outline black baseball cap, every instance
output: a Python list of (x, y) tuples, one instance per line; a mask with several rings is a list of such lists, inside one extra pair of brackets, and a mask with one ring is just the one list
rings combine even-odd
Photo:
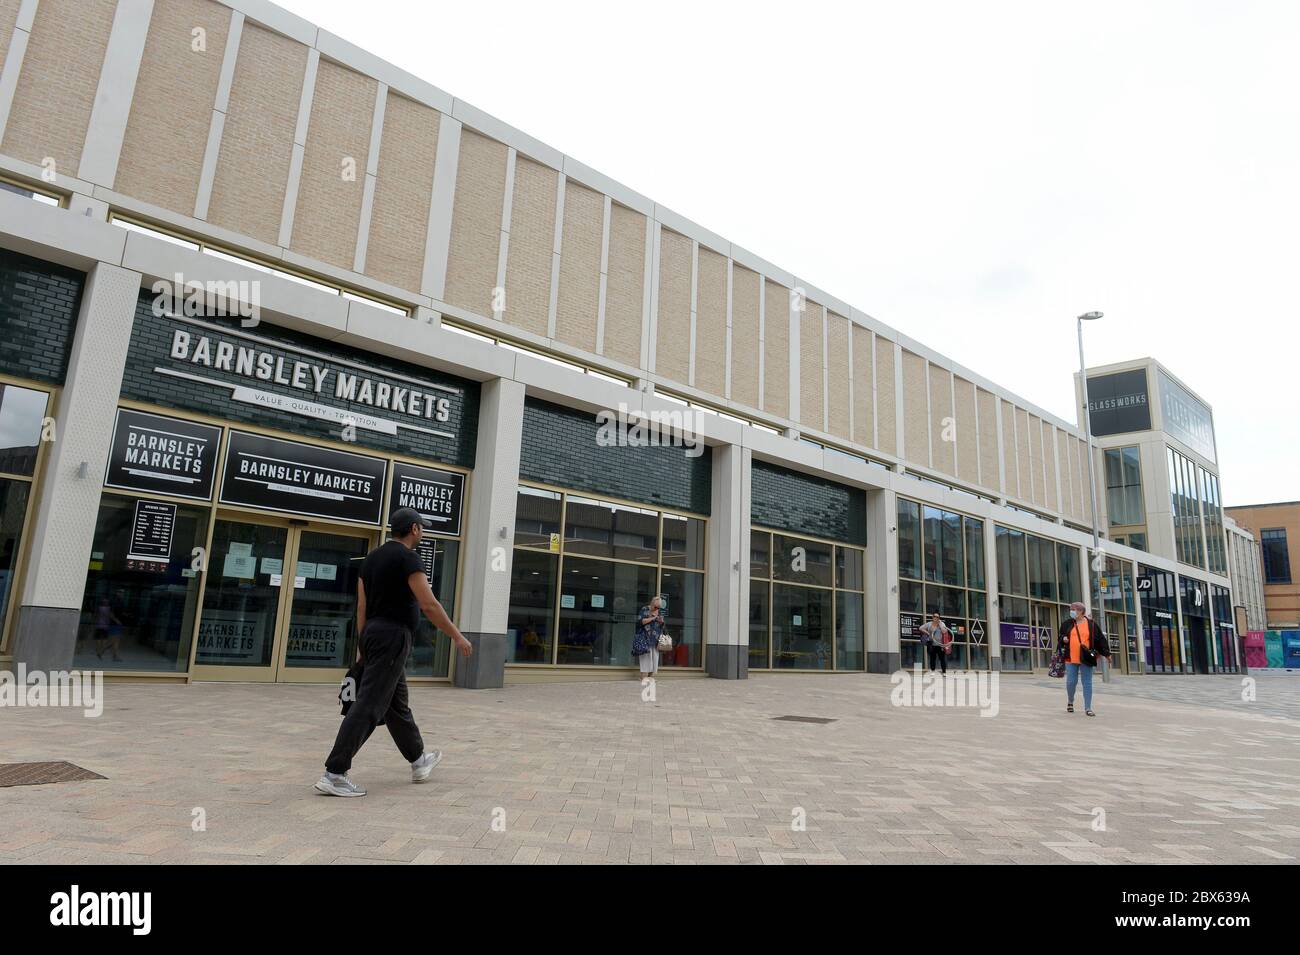
[(395, 536), (402, 537), (406, 536), (417, 522), (425, 529), (432, 529), (432, 521), (425, 518), (413, 508), (403, 507), (393, 511), (390, 515), (389, 522), (392, 532)]

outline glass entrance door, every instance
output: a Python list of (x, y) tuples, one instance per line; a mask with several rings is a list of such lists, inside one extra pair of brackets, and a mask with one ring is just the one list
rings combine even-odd
[(359, 568), (370, 547), (370, 538), (348, 533), (302, 530), (297, 533), (292, 587), (283, 659), (278, 678), (283, 681), (321, 682), (341, 678), (356, 655), (358, 635), (356, 631), (356, 597)]
[(207, 579), (197, 636), (193, 673), (198, 680), (269, 681), (275, 679), (276, 639), (284, 595), (283, 578), (291, 528), (282, 523), (257, 523), (244, 520), (216, 520), (207, 562)]
[(373, 536), (364, 531), (291, 526), (286, 522), (252, 520), (241, 517), (215, 521), (192, 675), (197, 680), (249, 681), (330, 682), (340, 678), (356, 654), (356, 589), (360, 563), (371, 547)]

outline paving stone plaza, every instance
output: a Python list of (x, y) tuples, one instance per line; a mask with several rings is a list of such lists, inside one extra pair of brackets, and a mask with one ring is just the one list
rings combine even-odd
[[(509, 686), (498, 691), (416, 688), (411, 701), (429, 748), (441, 748), (445, 758), (426, 785), (411, 785), (408, 768), (382, 729), (362, 748), (351, 776), (369, 791), (363, 799), (334, 799), (311, 791), (339, 721), (334, 686), (109, 684), (99, 719), (69, 708), (9, 708), (0, 720), (0, 763), (67, 761), (106, 778), (0, 789), (0, 863), (530, 863), (1100, 863), (1293, 863), (1300, 854), (1300, 695), (1293, 677), (1261, 675), (1246, 703), (1241, 676), (1115, 678), (1097, 686), (1096, 719), (1066, 714), (1060, 682), (1034, 676), (1000, 678), (996, 717), (982, 717), (978, 708), (893, 706), (889, 675), (772, 675), (734, 682), (693, 678), (661, 679), (651, 704), (637, 681)], [(784, 716), (828, 719), (824, 724), (780, 719)]]

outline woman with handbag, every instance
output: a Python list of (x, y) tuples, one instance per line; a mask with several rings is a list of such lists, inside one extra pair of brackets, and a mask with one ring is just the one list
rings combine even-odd
[(1064, 662), (1067, 694), (1067, 713), (1074, 713), (1074, 699), (1078, 682), (1082, 681), (1086, 716), (1095, 717), (1092, 707), (1093, 672), (1100, 658), (1110, 658), (1110, 649), (1103, 629), (1087, 615), (1085, 606), (1078, 601), (1071, 603), (1069, 617), (1060, 626), (1055, 656)]
[(662, 611), (662, 595), (655, 595), (647, 606), (642, 607), (639, 612), (631, 653), (638, 659), (642, 678), (652, 676), (657, 672), (660, 652), (673, 649), (671, 641), (663, 631), (665, 623)]

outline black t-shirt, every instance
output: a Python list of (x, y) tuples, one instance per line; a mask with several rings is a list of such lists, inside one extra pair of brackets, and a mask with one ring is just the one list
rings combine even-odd
[(419, 620), (419, 605), (407, 581), (411, 573), (424, 573), (423, 564), (414, 550), (395, 540), (389, 540), (367, 556), (362, 563), (360, 574), (366, 598), (366, 620), (381, 619), (415, 630)]

